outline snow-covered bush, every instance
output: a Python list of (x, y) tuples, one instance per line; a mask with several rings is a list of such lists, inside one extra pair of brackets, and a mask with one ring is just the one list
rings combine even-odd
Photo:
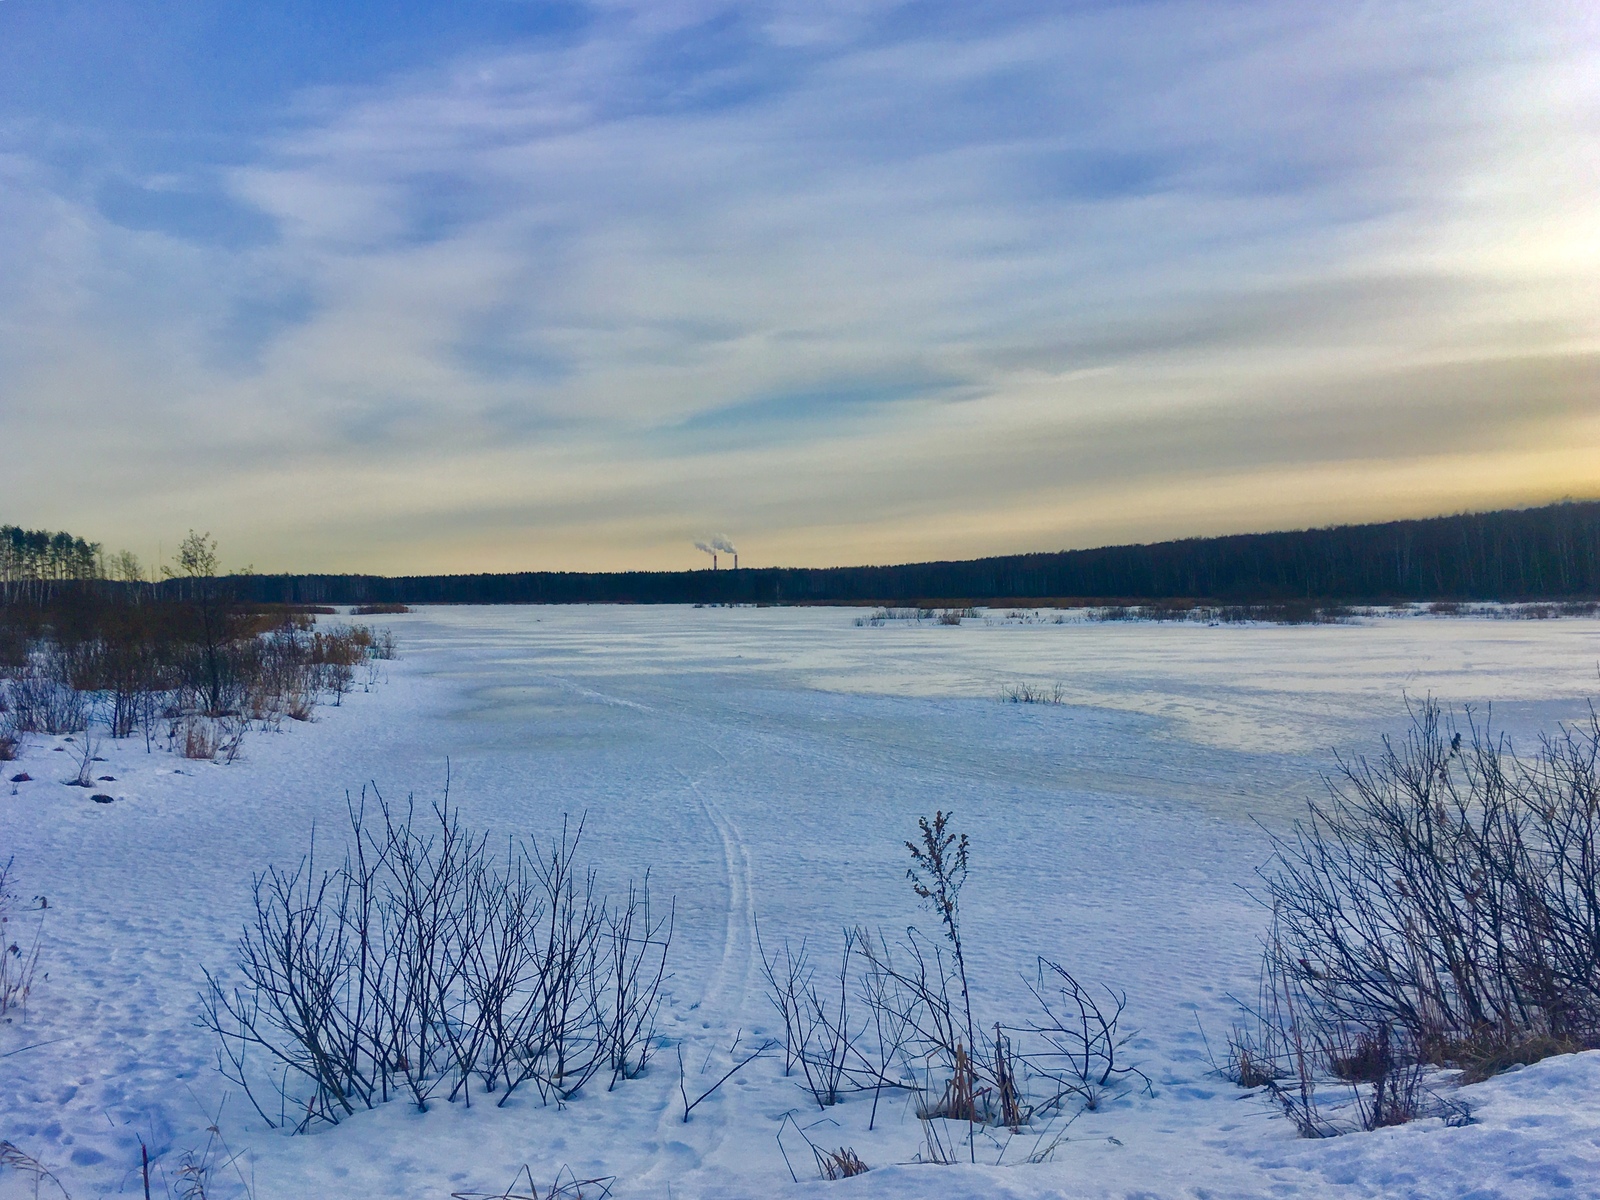
[(18, 731), (54, 734), (68, 734), (83, 729), (88, 719), (88, 699), (71, 683), (71, 664), (67, 655), (57, 647), (46, 645), (31, 655), (23, 666), (9, 681), (10, 726)]
[(1482, 1078), (1512, 1063), (1600, 1045), (1600, 721), (1544, 736), (1526, 758), (1468, 714), (1464, 729), (1454, 729), (1432, 701), (1418, 705), (1404, 742), (1385, 741), (1376, 758), (1342, 761), (1325, 800), (1315, 801), (1292, 836), (1277, 840), (1273, 861), (1264, 874), (1275, 923), (1267, 940), (1256, 1036), (1230, 1041), (1230, 1057), (1250, 1062), (1252, 1081), (1272, 1086), (1303, 1131), (1320, 1136), (1340, 1126), (1319, 1114), (1315, 1087), (1330, 1080), (1349, 1085), (1357, 1121), (1365, 1129), (1399, 1123), (1423, 1112), (1461, 1116), (1422, 1085), (1424, 1064), (1463, 1067), (1463, 1079)]
[(0, 678), (0, 763), (16, 759), (21, 740), (14, 721), (14, 714), (10, 706), (7, 693), (8, 689), (5, 679)]
[(1343, 762), (1325, 800), (1314, 801), (1294, 836), (1279, 841), (1265, 882), (1280, 925), (1272, 947), (1280, 966), (1332, 1022), (1394, 1029), (1430, 1060), (1459, 1063), (1523, 1039), (1547, 1035), (1588, 1045), (1600, 1035), (1600, 718), (1543, 738), (1533, 756), (1520, 759), (1507, 742), (1471, 720), (1464, 732), (1447, 729), (1436, 703), (1419, 705), (1404, 743), (1387, 741), (1377, 758)]
[[(654, 1026), (672, 931), (672, 910), (653, 909), (647, 880), (612, 905), (598, 892), (596, 873), (577, 864), (582, 825), (544, 844), (523, 843), (501, 860), (488, 850), (486, 837), (467, 830), (446, 798), (415, 824), (412, 808), (396, 813), (378, 797), (372, 813), (365, 798), (350, 807), (351, 839), (339, 869), (319, 872), (313, 851), (292, 872), (271, 867), (254, 881), (255, 915), (238, 942), (236, 985), (208, 973), (202, 1020), (219, 1038), (224, 1073), (244, 1088), (265, 1120), (300, 1130), (403, 1095), (423, 1109), (435, 1095), (468, 1101), (474, 1084), (503, 1103), (526, 1083), (545, 1100), (568, 1101), (595, 1077), (608, 1074), (611, 1086), (642, 1071), (654, 1048)], [(276, 1105), (261, 1090), (278, 1092)]]

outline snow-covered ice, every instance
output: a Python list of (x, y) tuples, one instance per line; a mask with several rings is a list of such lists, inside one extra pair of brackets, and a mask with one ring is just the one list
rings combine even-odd
[[(1477, 1120), (1460, 1129), (1433, 1122), (1314, 1143), (1209, 1071), (1198, 1025), (1218, 1040), (1235, 1014), (1227, 994), (1251, 994), (1263, 913), (1243, 890), (1268, 852), (1266, 832), (1294, 818), (1336, 749), (1360, 751), (1404, 727), (1406, 695), (1493, 706), (1496, 724), (1522, 735), (1578, 714), (1599, 688), (1600, 621), (1390, 618), (1306, 627), (1004, 622), (855, 626), (856, 609), (434, 608), (388, 619), (402, 651), (384, 683), (279, 734), (253, 734), (234, 765), (195, 764), (128, 742), (104, 744), (107, 806), (58, 781), (72, 773), (56, 738), (31, 737), (0, 791), (0, 857), (12, 856), (22, 893), (48, 897), (43, 970), (24, 1021), (0, 1027), (0, 1135), (52, 1166), (73, 1196), (136, 1193), (141, 1139), (169, 1173), (181, 1150), (199, 1145), (224, 1093), (209, 1035), (194, 1025), (202, 968), (225, 968), (248, 907), (251, 873), (300, 858), (311, 837), (340, 837), (347, 789), (435, 798), (446, 776), (467, 820), (494, 833), (550, 834), (567, 814), (587, 813), (586, 845), (607, 886), (644, 873), (679, 906), (663, 1035), (684, 1045), (691, 1080), (707, 1087), (733, 1038), (760, 1039), (774, 1024), (759, 975), (755, 936), (833, 938), (848, 923), (896, 929), (922, 919), (903, 876), (916, 816), (944, 807), (973, 838), (973, 870), (962, 908), (985, 1006), (1004, 1011), (1038, 952), (1127, 992), (1137, 1057), (1155, 1084), (1077, 1119), (1049, 1162), (949, 1167), (911, 1165), (922, 1129), (897, 1100), (869, 1134), (862, 1099), (820, 1113), (772, 1059), (755, 1062), (682, 1121), (674, 1054), (610, 1094), (596, 1086), (559, 1111), (522, 1094), (505, 1108), (437, 1103), (424, 1115), (399, 1102), (303, 1137), (262, 1130), (237, 1095), (222, 1110), (221, 1127), (257, 1197), (428, 1197), (504, 1188), (524, 1163), (543, 1187), (564, 1164), (580, 1176), (616, 1175), (616, 1197), (748, 1196), (833, 1189), (847, 1196), (1528, 1197), (1600, 1195), (1600, 1052), (1550, 1060), (1466, 1090)], [(875, 1170), (849, 1182), (792, 1184), (775, 1136), (788, 1111), (827, 1145), (852, 1145)], [(999, 704), (999, 689), (1012, 683), (1064, 684), (1063, 706)], [(211, 1194), (239, 1192), (238, 1178), (220, 1175)]]

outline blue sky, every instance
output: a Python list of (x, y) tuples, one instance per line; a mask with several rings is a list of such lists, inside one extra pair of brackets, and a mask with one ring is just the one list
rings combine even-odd
[(150, 558), (192, 526), (217, 533), (227, 561), (267, 569), (451, 570), (699, 565), (693, 541), (726, 533), (751, 565), (945, 557), (1447, 511), (1600, 493), (1600, 20), (1587, 4), (781, 3), (133, 4), (0, 1), (0, 518), (73, 530)]

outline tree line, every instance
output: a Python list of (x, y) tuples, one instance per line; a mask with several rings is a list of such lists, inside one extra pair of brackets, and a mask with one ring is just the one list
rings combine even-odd
[(232, 580), (241, 600), (293, 604), (428, 603), (632, 603), (883, 604), (1023, 601), (1033, 603), (1164, 601), (1377, 603), (1416, 600), (1545, 600), (1600, 596), (1600, 501), (1286, 532), (1185, 539), (1152, 544), (885, 566), (598, 573), (533, 571), (516, 573), (385, 577), (370, 575), (252, 575)]
[(0, 598), (7, 602), (17, 598), (42, 596), (57, 582), (94, 579), (103, 575), (100, 545), (66, 533), (24, 529), (9, 525), (0, 525)]

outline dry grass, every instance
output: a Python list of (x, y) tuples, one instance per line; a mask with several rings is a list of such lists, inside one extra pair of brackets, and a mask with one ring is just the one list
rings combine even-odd
[(854, 1177), (866, 1173), (870, 1168), (851, 1147), (842, 1147), (833, 1151), (815, 1150), (819, 1171), (823, 1179), (833, 1181)]
[[(0, 1140), (0, 1167), (8, 1168), (32, 1181), (32, 1193), (35, 1198), (55, 1194), (70, 1200), (70, 1195), (57, 1177), (41, 1163), (8, 1140)], [(43, 1190), (45, 1184), (49, 1184), (55, 1191), (49, 1192)]]
[(300, 686), (290, 690), (284, 698), (284, 711), (293, 721), (310, 722), (316, 703), (315, 693), (308, 687)]
[(1382, 1081), (1395, 1067), (1395, 1058), (1388, 1031), (1361, 1030), (1332, 1040), (1327, 1048), (1326, 1057), (1330, 1069), (1336, 1078), (1348, 1083), (1376, 1083)]
[(1267, 1086), (1277, 1081), (1281, 1076), (1281, 1072), (1271, 1057), (1245, 1039), (1237, 1036), (1229, 1038), (1227, 1061), (1222, 1069), (1224, 1076), (1244, 1089), (1251, 1090)]
[(185, 721), (180, 730), (182, 738), (182, 753), (185, 758), (197, 760), (211, 760), (215, 758), (220, 740), (216, 729), (213, 723), (202, 718), (190, 718)]
[(1517, 1066), (1529, 1065), (1554, 1056), (1579, 1052), (1591, 1048), (1578, 1040), (1538, 1033), (1511, 1040), (1455, 1048), (1449, 1059), (1463, 1066), (1456, 1082), (1464, 1085), (1481, 1082)]

